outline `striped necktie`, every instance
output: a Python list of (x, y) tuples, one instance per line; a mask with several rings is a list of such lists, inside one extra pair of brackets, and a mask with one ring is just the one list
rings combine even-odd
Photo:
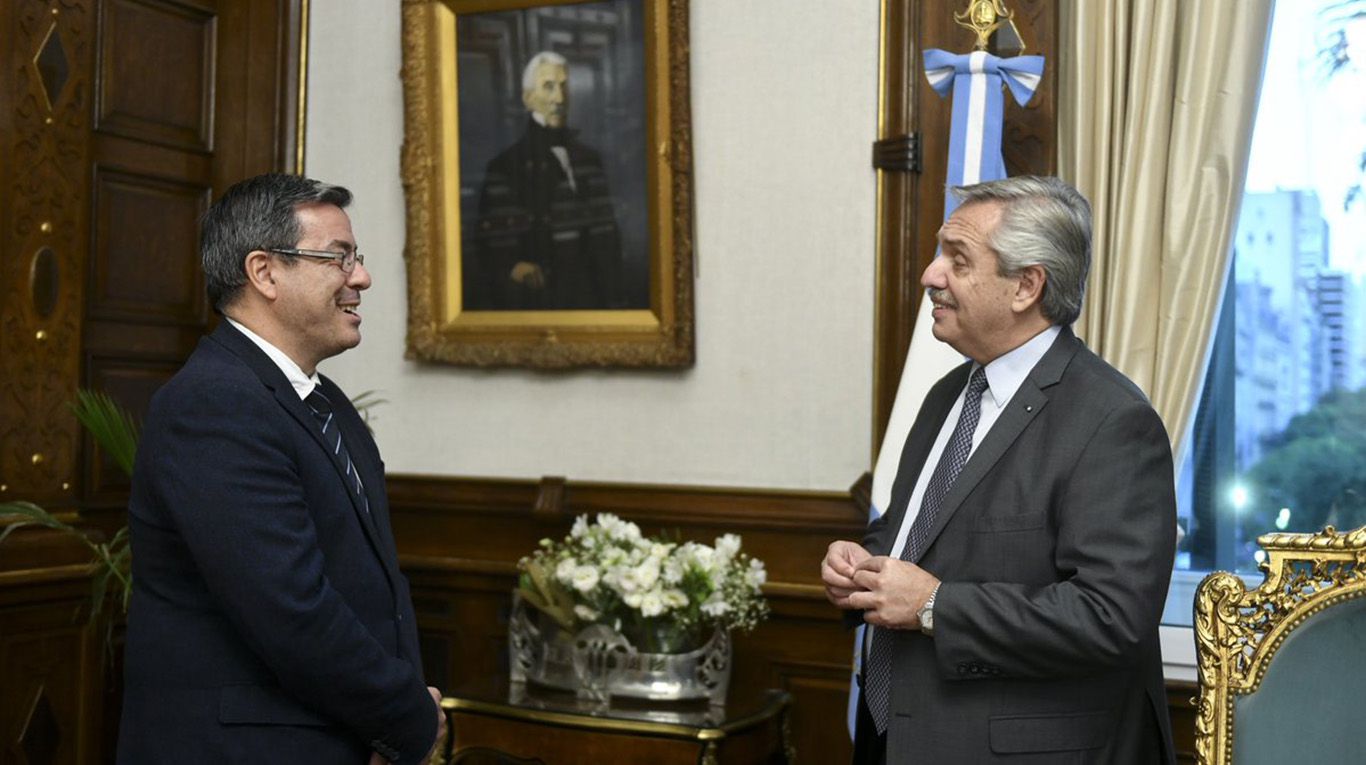
[[(906, 561), (917, 561), (928, 541), (930, 531), (947, 494), (971, 453), (973, 436), (980, 418), (982, 395), (989, 385), (983, 367), (977, 367), (969, 381), (959, 419), (926, 487), (920, 511), (912, 522), (900, 559)], [(874, 633), (868, 654), (863, 687), (865, 702), (880, 734), (885, 732), (889, 721), (893, 638), (888, 628), (878, 628)]]
[(370, 511), (369, 503), (362, 481), (345, 445), (330, 402), (315, 385), (314, 390), (304, 399), (318, 423), (324, 436), (324, 440), (345, 465), (345, 475), (348, 486), (359, 499), (362, 506), (368, 515)]

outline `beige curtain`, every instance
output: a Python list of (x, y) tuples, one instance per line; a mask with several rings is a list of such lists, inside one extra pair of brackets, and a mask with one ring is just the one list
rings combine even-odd
[(1198, 397), (1228, 264), (1228, 252), (1240, 202), (1269, 30), (1272, 0), (1070, 0), (1063, 5), (1060, 51), (1059, 173), (1092, 200), (1095, 219), (1093, 263), (1084, 310), (1075, 328), (1087, 345), (1135, 381), (1148, 394), (1179, 451)]

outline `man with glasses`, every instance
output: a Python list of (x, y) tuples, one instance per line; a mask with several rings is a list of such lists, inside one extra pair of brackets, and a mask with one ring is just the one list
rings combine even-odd
[(237, 183), (210, 208), (202, 220), (201, 253), (209, 300), (224, 319), (152, 401), (140, 443), (129, 510), (134, 582), (126, 642), (125, 693), (118, 757), (120, 763), (244, 762), (417, 763), (428, 757), (444, 725), (436, 689), (425, 686), (408, 583), (398, 567), (379, 452), (347, 395), (315, 369), (320, 362), (360, 344), (361, 294), (371, 283), (345, 211), (352, 194), (343, 188), (295, 176), (270, 174)]

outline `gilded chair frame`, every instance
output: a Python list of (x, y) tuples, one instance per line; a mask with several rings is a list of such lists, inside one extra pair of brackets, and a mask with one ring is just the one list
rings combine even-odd
[(1327, 608), (1366, 595), (1366, 527), (1339, 533), (1331, 525), (1318, 533), (1273, 533), (1257, 538), (1267, 557), (1259, 566), (1265, 577), (1261, 585), (1249, 592), (1242, 578), (1227, 572), (1210, 573), (1196, 591), (1194, 616), (1199, 686), (1195, 739), (1197, 762), (1203, 765), (1228, 765), (1233, 762), (1233, 713), (1235, 697), (1256, 692), (1272, 659), (1287, 637), (1311, 616)]

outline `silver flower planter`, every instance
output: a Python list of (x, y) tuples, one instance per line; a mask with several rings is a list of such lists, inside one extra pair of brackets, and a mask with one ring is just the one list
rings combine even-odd
[(715, 705), (723, 705), (727, 694), (731, 665), (731, 641), (727, 632), (717, 629), (706, 644), (694, 651), (672, 654), (639, 652), (625, 636), (605, 625), (595, 624), (571, 634), (560, 628), (554, 620), (528, 605), (514, 591), (514, 603), (509, 625), (510, 679), (514, 682), (527, 682), (574, 692), (580, 698), (606, 702), (612, 697), (675, 701), (706, 700)]

